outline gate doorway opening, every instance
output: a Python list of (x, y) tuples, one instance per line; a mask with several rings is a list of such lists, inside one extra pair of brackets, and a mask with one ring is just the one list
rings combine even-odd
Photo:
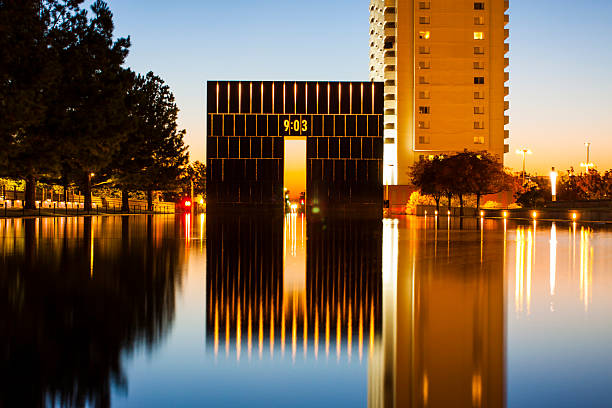
[(284, 144), (284, 149), (285, 153), (284, 160), (284, 181), (285, 195), (291, 204), (296, 204), (298, 208), (302, 209), (305, 205), (307, 162), (306, 145), (306, 137), (285, 137)]

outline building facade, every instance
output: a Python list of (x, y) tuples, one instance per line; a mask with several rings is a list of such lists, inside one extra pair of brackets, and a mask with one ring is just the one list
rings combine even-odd
[(508, 40), (509, 0), (370, 0), (370, 80), (384, 82), (384, 184), (410, 185), (407, 169), (414, 162), (432, 155), (451, 154), (465, 150), (488, 151), (502, 159), (508, 151), (508, 116), (509, 102), (505, 100), (510, 90), (505, 84), (509, 79), (507, 54), (509, 50)]
[(298, 82), (246, 81), (209, 81), (207, 88), (207, 200), (209, 206), (284, 206), (284, 141), (290, 139), (306, 140), (306, 208), (325, 210), (346, 206), (364, 206), (374, 209), (382, 208), (383, 140), (383, 84), (378, 82)]

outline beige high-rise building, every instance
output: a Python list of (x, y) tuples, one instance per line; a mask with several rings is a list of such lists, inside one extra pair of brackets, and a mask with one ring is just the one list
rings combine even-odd
[(509, 79), (507, 54), (509, 50), (508, 38), (509, 0), (370, 0), (370, 80), (385, 82), (385, 184), (409, 185), (408, 168), (422, 157), (460, 152), (466, 149), (474, 151), (486, 150), (502, 159), (509, 147), (505, 142), (510, 132), (505, 129), (509, 122), (506, 112), (509, 108), (507, 97), (509, 90), (506, 83)]

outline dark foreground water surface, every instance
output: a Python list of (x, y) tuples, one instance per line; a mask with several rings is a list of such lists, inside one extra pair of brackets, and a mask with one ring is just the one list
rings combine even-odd
[(0, 220), (0, 407), (574, 407), (610, 407), (612, 401), (612, 233), (601, 226), (561, 223), (520, 224), (495, 220), (464, 220), (409, 218), (377, 220), (307, 219), (300, 215), (220, 217), (187, 215)]

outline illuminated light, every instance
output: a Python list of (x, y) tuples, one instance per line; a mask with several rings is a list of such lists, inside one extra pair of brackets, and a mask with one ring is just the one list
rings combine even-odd
[(508, 217), (508, 212), (506, 211), (503, 212), (503, 217), (506, 218)]
[(320, 209), (317, 207), (313, 207), (312, 212), (313, 214), (317, 214), (320, 213)]
[(236, 357), (238, 362), (240, 360), (241, 352), (241, 344), (242, 346), (241, 339), (242, 341), (241, 335), (242, 337), (241, 330), (241, 300), (238, 296), (237, 307), (236, 330)]
[(90, 176), (93, 177), (95, 176), (95, 173), (91, 172), (93, 173), (90, 173)]
[(553, 166), (550, 175), (550, 177), (552, 201), (556, 201), (557, 189), (557, 184), (558, 174), (555, 169)]
[(578, 218), (578, 214), (576, 213), (572, 213), (572, 219), (575, 220)]
[(533, 217), (534, 219), (538, 217), (538, 213), (535, 211), (533, 211), (531, 215), (532, 215), (532, 219)]
[(202, 205), (204, 204), (204, 199), (200, 199), (199, 204)]
[(484, 33), (482, 32), (474, 32), (474, 40), (483, 40), (484, 38)]
[(192, 204), (190, 200), (186, 200), (184, 203), (184, 206), (187, 207), (191, 207)]
[(419, 34), (419, 39), (429, 40), (431, 35), (430, 31), (420, 31)]
[(451, 211), (447, 211), (447, 215), (450, 216), (451, 215)]
[(426, 211), (425, 210), (424, 215), (427, 216), (428, 212)]
[(438, 211), (436, 209), (435, 213), (436, 217), (438, 215)]
[(306, 202), (302, 199), (300, 202), (301, 205), (304, 205), (305, 203)]
[(484, 217), (485, 214), (484, 211), (480, 211), (480, 216), (483, 217)]

